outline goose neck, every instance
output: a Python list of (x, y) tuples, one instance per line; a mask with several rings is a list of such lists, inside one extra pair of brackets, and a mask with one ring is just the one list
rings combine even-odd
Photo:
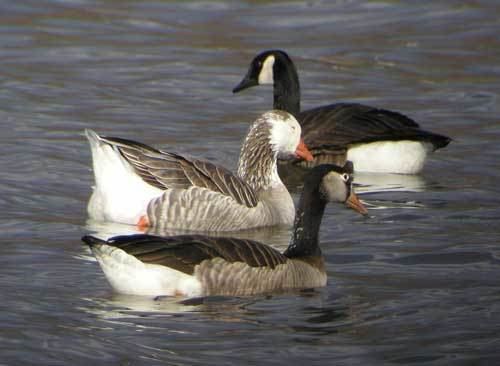
[(278, 175), (277, 162), (277, 153), (273, 148), (269, 140), (270, 132), (270, 126), (262, 125), (255, 128), (251, 128), (243, 144), (240, 152), (240, 156), (238, 164), (238, 176), (248, 184), (257, 192), (271, 188), (277, 185), (282, 185), (282, 182)]
[(319, 231), (326, 204), (326, 201), (322, 198), (318, 187), (313, 188), (305, 186), (296, 211), (293, 233), (291, 241), (287, 249), (284, 254), (288, 257), (320, 256), (321, 252), (319, 245)]
[(284, 110), (296, 116), (300, 113), (300, 86), (297, 72), (293, 64), (289, 64), (284, 67), (276, 67), (275, 69), (273, 95), (274, 93), (274, 102), (273, 104), (275, 109)]

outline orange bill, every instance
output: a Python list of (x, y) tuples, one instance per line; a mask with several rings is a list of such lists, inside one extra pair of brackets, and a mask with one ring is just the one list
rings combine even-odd
[(295, 154), (300, 158), (307, 161), (311, 161), (315, 158), (313, 156), (305, 144), (302, 138), (301, 137), (299, 144), (296, 149)]
[(359, 213), (363, 215), (367, 215), (368, 213), (367, 209), (365, 207), (354, 192), (354, 191), (351, 190), (351, 192), (347, 200), (346, 201), (346, 205)]
[(147, 215), (142, 215), (139, 220), (137, 224), (137, 229), (144, 232), (148, 229), (150, 225)]

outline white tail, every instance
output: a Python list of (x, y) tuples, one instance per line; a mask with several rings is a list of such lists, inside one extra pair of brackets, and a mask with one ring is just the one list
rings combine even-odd
[(169, 296), (179, 295), (186, 296), (197, 296), (201, 295), (201, 283), (195, 277), (165, 266), (153, 264), (146, 264), (120, 249), (104, 244), (92, 245), (91, 248), (105, 275), (113, 288), (118, 292), (131, 295), (154, 296), (162, 295)]
[(150, 201), (161, 194), (161, 190), (147, 183), (135, 172), (133, 167), (124, 159), (116, 147), (101, 139), (98, 134), (86, 128), (85, 133), (91, 148), (95, 181), (94, 191), (88, 205), (88, 213), (91, 219), (102, 220), (131, 224), (137, 224), (140, 217), (146, 213), (147, 206)]

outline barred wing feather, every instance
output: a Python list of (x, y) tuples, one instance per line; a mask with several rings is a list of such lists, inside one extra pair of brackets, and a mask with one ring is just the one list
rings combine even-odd
[(155, 149), (143, 144), (121, 138), (101, 137), (101, 139), (118, 149), (122, 155), (134, 168), (137, 174), (146, 182), (160, 189), (186, 189), (193, 186), (207, 188), (233, 198), (237, 202), (248, 207), (255, 207), (258, 203), (258, 197), (252, 188), (235, 174), (224, 168), (205, 161), (185, 157), (175, 153)]
[(255, 241), (243, 239), (219, 237), (210, 237), (198, 235), (185, 235), (170, 237), (162, 237), (139, 234), (140, 235), (114, 237), (105, 243), (121, 249), (145, 263), (162, 265), (192, 275), (195, 267), (204, 261), (220, 258), (230, 263), (242, 262), (251, 267), (265, 267), (274, 268), (278, 265), (287, 262), (287, 257), (271, 247)]

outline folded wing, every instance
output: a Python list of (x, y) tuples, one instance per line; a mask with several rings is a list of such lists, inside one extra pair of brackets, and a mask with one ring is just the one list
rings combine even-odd
[(431, 143), (435, 149), (442, 148), (452, 140), (445, 136), (423, 130), (411, 119), (399, 113), (358, 104), (338, 103), (307, 110), (299, 113), (299, 120), (301, 124), (305, 142), (311, 149), (320, 149), (326, 147), (340, 151), (345, 151), (349, 145), (379, 141), (413, 140)]
[[(242, 262), (251, 267), (263, 267), (274, 268), (279, 264), (285, 263), (287, 258), (272, 247), (250, 240), (220, 237), (211, 237), (196, 235), (185, 235), (170, 237), (163, 237), (139, 234), (130, 236), (119, 236), (109, 239), (105, 244), (122, 249), (128, 254), (147, 264), (157, 264), (172, 268), (192, 276), (195, 266), (205, 261), (220, 258), (230, 263)], [(84, 237), (83, 241), (96, 240), (92, 237)]]
[(248, 207), (255, 207), (259, 201), (253, 189), (241, 179), (227, 169), (205, 161), (185, 157), (178, 154), (155, 149), (146, 145), (129, 140), (111, 137), (100, 137), (103, 141), (115, 147), (134, 168), (137, 174), (147, 183), (160, 189), (186, 189), (193, 187), (207, 188), (233, 198), (237, 202)]

